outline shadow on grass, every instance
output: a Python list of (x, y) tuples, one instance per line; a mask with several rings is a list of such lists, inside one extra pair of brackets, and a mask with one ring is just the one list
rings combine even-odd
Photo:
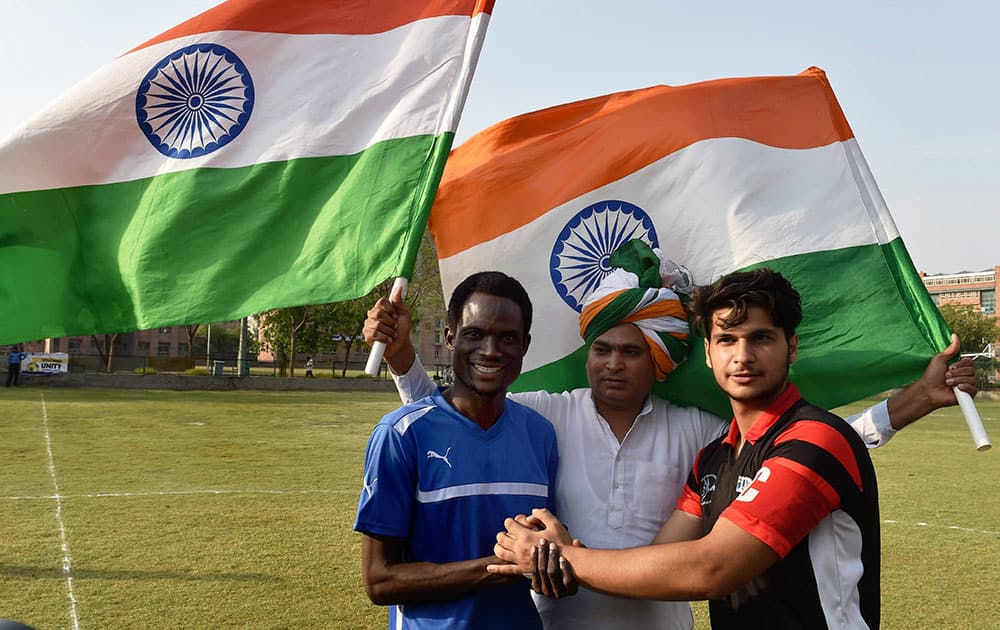
[[(74, 568), (72, 574), (74, 580), (94, 579), (99, 580), (117, 580), (124, 579), (147, 580), (166, 580), (236, 582), (283, 583), (285, 579), (265, 574), (194, 574), (179, 572), (156, 571), (116, 570), (103, 571)], [(63, 579), (65, 575), (61, 568), (51, 567), (25, 567), (0, 564), (0, 575), (15, 578), (50, 579)]]

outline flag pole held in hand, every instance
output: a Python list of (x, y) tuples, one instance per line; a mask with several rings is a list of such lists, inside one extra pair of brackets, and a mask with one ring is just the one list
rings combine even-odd
[[(386, 347), (385, 342), (374, 341), (365, 369), (365, 373), (372, 376), (377, 375), (379, 370)], [(405, 277), (400, 276), (395, 279), (390, 294), (390, 299), (394, 302), (397, 295), (400, 300), (405, 299), (408, 282)]]
[(981, 452), (990, 449), (992, 445), (988, 436), (981, 418), (975, 406), (972, 398), (968, 393), (961, 391), (958, 387), (954, 387), (953, 389), (966, 422), (973, 437), (977, 450)]

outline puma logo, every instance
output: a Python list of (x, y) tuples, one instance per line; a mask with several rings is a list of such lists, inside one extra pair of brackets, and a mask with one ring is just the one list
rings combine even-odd
[(364, 488), (370, 498), (372, 496), (375, 483), (377, 482), (377, 478), (374, 478), (370, 483), (366, 482), (363, 483)]
[(451, 448), (450, 446), (446, 451), (444, 455), (442, 455), (433, 450), (427, 450), (427, 459), (439, 459), (443, 461), (447, 464), (449, 468), (453, 468), (448, 458)]

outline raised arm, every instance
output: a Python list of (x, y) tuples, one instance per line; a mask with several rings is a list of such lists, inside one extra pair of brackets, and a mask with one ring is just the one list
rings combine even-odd
[(885, 402), (880, 403), (846, 419), (870, 448), (882, 446), (900, 429), (940, 408), (958, 404), (952, 388), (957, 387), (973, 396), (977, 393), (975, 382), (975, 368), (971, 359), (963, 359), (949, 366), (948, 362), (958, 354), (959, 348), (958, 336), (953, 335), (951, 344), (943, 351), (932, 358), (920, 379), (896, 393)]
[(376, 340), (386, 344), (384, 359), (394, 374), (404, 374), (411, 368), (416, 356), (410, 337), (412, 314), (399, 294), (393, 294), (390, 299), (379, 298), (375, 305), (368, 311), (363, 330), (365, 341), (370, 347)]
[(370, 346), (376, 341), (387, 343), (384, 358), (389, 367), (402, 402), (409, 403), (432, 394), (435, 390), (435, 384), (427, 375), (416, 354), (410, 338), (411, 322), (411, 313), (403, 300), (395, 295), (389, 300), (381, 297), (368, 312), (363, 329), (365, 341)]
[(959, 337), (953, 334), (951, 344), (943, 351), (932, 358), (922, 376), (919, 380), (895, 394), (888, 402), (888, 410), (893, 429), (898, 430), (940, 408), (958, 404), (953, 390), (954, 386), (974, 397), (977, 392), (974, 365), (972, 359), (965, 358), (949, 366), (948, 363), (958, 355), (960, 348)]

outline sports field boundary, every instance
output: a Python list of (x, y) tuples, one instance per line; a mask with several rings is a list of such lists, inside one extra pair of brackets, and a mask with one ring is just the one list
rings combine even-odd
[(55, 493), (50, 498), (55, 501), (55, 516), (60, 536), (61, 557), (62, 572), (66, 579), (68, 597), (70, 604), (70, 616), (74, 630), (79, 630), (79, 624), (76, 606), (77, 604), (73, 588), (72, 559), (70, 553), (66, 528), (63, 516), (63, 497), (61, 496), (55, 466), (52, 448), (52, 442), (47, 410), (44, 394), (41, 398), (41, 409), (47, 457), (47, 466), (49, 475)]
[[(352, 391), (395, 392), (395, 385), (390, 378), (322, 378), (255, 376), (242, 377), (169, 374), (148, 374), (144, 375), (121, 373), (69, 373), (50, 375), (21, 375), (20, 386), (45, 388), (50, 387), (76, 387), (121, 389), (194, 391), (198, 390), (219, 391), (249, 390), (272, 391), (319, 391), (342, 392)], [(977, 400), (1000, 401), (1000, 390), (988, 390), (977, 393)], [(884, 392), (872, 398), (887, 398), (892, 392)]]
[(258, 376), (241, 377), (231, 376), (210, 376), (167, 374), (151, 374), (143, 375), (115, 373), (111, 374), (95, 373), (69, 373), (65, 374), (21, 376), (20, 386), (44, 388), (55, 387), (76, 387), (153, 390), (211, 390), (222, 391), (245, 390), (286, 391), (357, 391), (396, 392), (392, 379), (370, 378), (321, 378)]

